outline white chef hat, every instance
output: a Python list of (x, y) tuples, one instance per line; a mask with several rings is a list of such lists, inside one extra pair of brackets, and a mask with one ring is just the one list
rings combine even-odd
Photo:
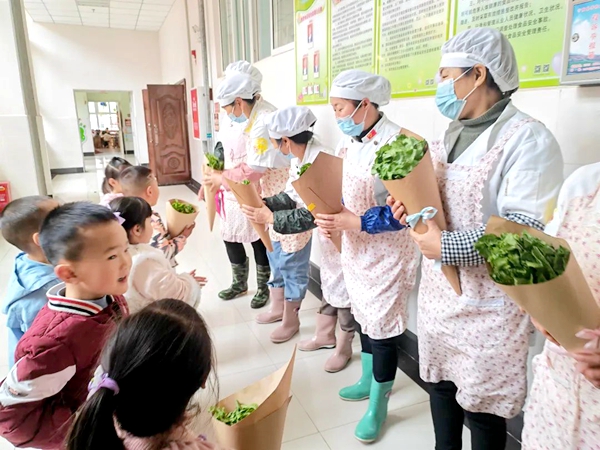
[(342, 71), (333, 81), (330, 93), (330, 97), (334, 97), (352, 100), (360, 101), (366, 98), (380, 106), (386, 105), (390, 102), (391, 96), (391, 84), (385, 77), (356, 69)]
[(473, 28), (456, 35), (443, 45), (442, 50), (441, 68), (462, 68), (471, 67), (477, 64), (483, 64), (489, 71), (492, 77), (502, 92), (513, 91), (519, 87), (519, 71), (513, 47), (507, 38), (498, 30), (491, 28)]
[(217, 101), (223, 106), (231, 105), (237, 97), (247, 100), (253, 99), (255, 92), (255, 84), (250, 76), (250, 75), (242, 73), (235, 73), (226, 77), (220, 84), (217, 90), (216, 97)]
[(229, 64), (225, 71), (225, 76), (228, 77), (235, 75), (237, 73), (242, 73), (250, 75), (254, 83), (255, 94), (261, 92), (261, 88), (263, 77), (261, 72), (254, 66), (250, 63), (244, 60), (240, 60)]
[(265, 121), (269, 132), (269, 136), (274, 139), (280, 139), (283, 137), (291, 137), (308, 130), (313, 126), (317, 119), (313, 112), (308, 107), (302, 106), (294, 106), (275, 111), (267, 116)]

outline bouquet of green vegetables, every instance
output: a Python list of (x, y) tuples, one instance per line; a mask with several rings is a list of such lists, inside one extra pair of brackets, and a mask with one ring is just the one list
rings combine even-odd
[(214, 406), (210, 408), (210, 412), (215, 419), (228, 425), (233, 425), (241, 421), (254, 412), (258, 408), (258, 404), (251, 404), (247, 405), (243, 404), (236, 400), (236, 409), (230, 412), (227, 412), (224, 407), (218, 407)]
[(192, 214), (196, 211), (193, 205), (177, 200), (172, 200), (171, 205), (176, 211), (181, 213), (184, 214)]
[(476, 249), (490, 265), (490, 275), (495, 282), (504, 285), (518, 285), (537, 284), (552, 280), (564, 273), (570, 256), (570, 251), (562, 246), (555, 247), (523, 231), (521, 235), (510, 233), (504, 233), (499, 236), (491, 234), (482, 236), (475, 245)]
[(220, 171), (224, 170), (224, 162), (219, 159), (215, 156), (209, 153), (206, 153), (206, 159), (208, 167), (209, 167), (214, 170)]
[(308, 169), (312, 164), (310, 163), (306, 163), (299, 168), (298, 172), (298, 176), (302, 176)]
[(396, 180), (404, 178), (412, 172), (423, 158), (427, 149), (427, 142), (404, 134), (400, 134), (391, 142), (383, 146), (377, 151), (376, 158), (372, 167), (372, 174), (377, 176), (382, 180)]
[(252, 183), (247, 179), (244, 180), (240, 183), (243, 185), (249, 185)]

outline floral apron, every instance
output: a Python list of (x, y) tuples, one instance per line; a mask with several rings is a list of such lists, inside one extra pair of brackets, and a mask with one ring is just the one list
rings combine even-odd
[[(223, 240), (227, 242), (246, 243), (250, 243), (259, 240), (259, 237), (252, 225), (243, 213), (233, 193), (222, 188), (218, 194), (223, 200), (223, 208), (224, 212), (221, 216), (221, 235)], [(241, 164), (246, 162), (246, 139), (244, 133), (240, 130), (239, 132), (232, 129), (222, 141), (224, 147), (225, 169), (232, 169)]]
[[(342, 252), (341, 256), (344, 279), (350, 299), (352, 312), (364, 333), (376, 341), (401, 335), (406, 329), (408, 316), (407, 311), (408, 297), (414, 286), (418, 264), (418, 250), (407, 230), (397, 232), (390, 232), (372, 235), (359, 231), (345, 231), (342, 240)], [(354, 163), (346, 158), (344, 162), (343, 195), (345, 206), (355, 214), (361, 216), (369, 209), (376, 206), (374, 187), (374, 179), (371, 173), (371, 167)]]
[[(461, 407), (470, 412), (494, 414), (506, 418), (514, 417), (523, 407), (527, 388), (526, 369), (529, 340), (532, 329), (529, 319), (491, 280), (484, 265), (472, 267), (458, 267), (463, 295), (458, 297), (441, 272), (434, 269), (434, 261), (423, 258), (418, 304), (418, 329), (421, 378), (427, 382), (453, 381), (458, 388), (456, 398)], [(485, 184), (496, 162), (502, 153), (506, 144), (522, 126), (532, 120), (528, 119), (515, 123), (482, 158), (477, 165), (467, 166), (444, 163), (441, 159), (444, 149), (442, 142), (432, 143), (431, 154), (437, 177), (449, 231), (460, 231), (480, 228), (485, 223), (481, 207)]]
[[(526, 408), (522, 449), (527, 450), (600, 450), (600, 391), (585, 379), (576, 369), (576, 363), (571, 357), (552, 350), (554, 346), (547, 342), (543, 352), (534, 359), (534, 380)], [(600, 305), (600, 189), (590, 196), (571, 199), (558, 235), (568, 241), (594, 294), (596, 300)]]

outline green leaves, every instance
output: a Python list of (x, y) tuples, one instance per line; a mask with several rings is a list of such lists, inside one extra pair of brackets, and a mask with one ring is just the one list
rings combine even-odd
[(248, 416), (255, 411), (259, 406), (256, 404), (245, 405), (236, 400), (236, 410), (227, 413), (224, 407), (216, 407), (214, 406), (210, 408), (210, 412), (216, 420), (220, 421), (228, 425), (233, 425), (239, 422)]
[(549, 244), (525, 232), (521, 235), (506, 233), (500, 236), (492, 235), (485, 235), (475, 244), (475, 248), (491, 266), (491, 277), (497, 283), (505, 285), (521, 285), (542, 283), (553, 279), (564, 273), (570, 256), (570, 251), (562, 246), (555, 248)]
[(210, 153), (206, 153), (207, 165), (211, 168), (215, 170), (220, 170), (218, 171), (224, 170), (224, 162), (220, 160), (216, 157)]
[(395, 138), (392, 142), (383, 146), (377, 151), (376, 158), (372, 167), (372, 174), (377, 176), (384, 181), (401, 179), (407, 176), (418, 164), (424, 156), (427, 146), (426, 141), (418, 139), (401, 134)]
[(298, 175), (301, 176), (305, 173), (308, 168), (313, 164), (309, 163), (306, 163), (299, 168)]
[(243, 185), (249, 185), (251, 184), (249, 180), (247, 179), (244, 180), (240, 183)]
[(192, 214), (195, 212), (195, 208), (191, 205), (187, 203), (181, 202), (179, 200), (175, 200), (171, 202), (171, 206), (177, 211), (184, 214)]

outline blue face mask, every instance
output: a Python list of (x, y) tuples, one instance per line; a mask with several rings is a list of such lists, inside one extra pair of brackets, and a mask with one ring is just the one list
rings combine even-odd
[(295, 158), (288, 146), (288, 154), (283, 153), (281, 149), (281, 145), (280, 144), (279, 150), (280, 152), (286, 159), (290, 161)]
[(472, 69), (469, 69), (457, 78), (455, 79), (448, 79), (438, 84), (436, 95), (436, 104), (440, 112), (446, 117), (454, 121), (455, 120), (459, 119), (461, 113), (466, 105), (468, 97), (478, 88), (476, 87), (463, 99), (458, 99), (455, 90), (455, 83), (461, 78), (468, 73)]
[(232, 122), (237, 123), (243, 123), (247, 121), (248, 119), (248, 117), (242, 111), (240, 116), (239, 117), (234, 115), (235, 108), (235, 104), (234, 107), (231, 113), (228, 114), (228, 116)]
[(364, 130), (366, 115), (367, 111), (365, 111), (365, 116), (360, 124), (355, 124), (353, 117), (361, 106), (361, 104), (359, 104), (352, 114), (344, 118), (337, 119), (337, 124), (339, 128), (344, 134), (352, 137), (359, 136)]

